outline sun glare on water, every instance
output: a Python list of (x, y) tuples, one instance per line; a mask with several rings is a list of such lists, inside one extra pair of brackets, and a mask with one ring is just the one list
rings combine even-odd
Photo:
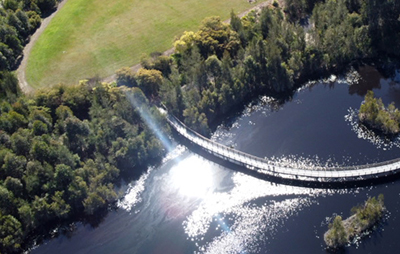
[(172, 185), (173, 188), (177, 188), (181, 195), (190, 197), (203, 198), (212, 192), (212, 187), (214, 183), (213, 173), (208, 162), (196, 156), (192, 156), (187, 158), (181, 162), (171, 169), (170, 174)]

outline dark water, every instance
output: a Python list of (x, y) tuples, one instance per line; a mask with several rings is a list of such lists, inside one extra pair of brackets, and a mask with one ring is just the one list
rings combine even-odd
[[(346, 248), (344, 253), (396, 253), (400, 246), (397, 236), (400, 231), (400, 181), (372, 187), (342, 190), (327, 190), (279, 185), (237, 173), (208, 161), (178, 146), (168, 156), (160, 168), (151, 169), (138, 180), (130, 185), (124, 198), (120, 201), (118, 210), (110, 213), (96, 229), (88, 225), (78, 225), (77, 230), (49, 241), (33, 250), (33, 254), (56, 253), (62, 254), (77, 253), (273, 253), (326, 253), (322, 236), (332, 215), (337, 214), (348, 217), (352, 206), (361, 203), (368, 197), (383, 193), (389, 213), (379, 228)], [(377, 71), (369, 66), (358, 71), (362, 78), (357, 84), (350, 85), (342, 78), (330, 83), (316, 83), (298, 92), (290, 102), (277, 106), (268, 98), (262, 98), (259, 103), (248, 108), (228, 126), (221, 126), (214, 135), (214, 139), (246, 152), (300, 166), (305, 164), (354, 165), (386, 160), (400, 156), (399, 140), (388, 141), (364, 130), (357, 123), (355, 116), (367, 89), (372, 89), (386, 104), (393, 101), (400, 106), (400, 95), (399, 74), (393, 79), (383, 79)]]

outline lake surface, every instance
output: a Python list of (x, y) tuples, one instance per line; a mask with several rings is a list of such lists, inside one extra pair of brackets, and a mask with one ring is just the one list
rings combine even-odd
[[(400, 247), (397, 237), (400, 227), (400, 181), (364, 188), (333, 190), (286, 186), (254, 178), (228, 169), (206, 160), (180, 146), (175, 146), (159, 168), (150, 169), (138, 180), (128, 185), (125, 197), (119, 201), (119, 210), (110, 212), (97, 227), (79, 224), (75, 231), (48, 241), (32, 250), (32, 254), (56, 253), (61, 254), (80, 253), (85, 254), (136, 253), (326, 253), (322, 235), (327, 229), (330, 218), (337, 213), (348, 218), (352, 206), (362, 203), (370, 196), (385, 195), (385, 203), (389, 212), (376, 231), (370, 233), (347, 248), (344, 253), (396, 253)], [(400, 140), (385, 140), (359, 126), (356, 116), (367, 90), (371, 89), (387, 104), (393, 101), (400, 107), (400, 75), (385, 80), (373, 67), (363, 67), (358, 70), (361, 78), (357, 83), (349, 85), (348, 77), (339, 78), (334, 82), (312, 82), (296, 93), (291, 100), (280, 106), (268, 97), (260, 98), (259, 102), (249, 106), (237, 117), (220, 126), (214, 134), (213, 139), (242, 151), (300, 167), (307, 165), (351, 165), (371, 163), (400, 157)]]

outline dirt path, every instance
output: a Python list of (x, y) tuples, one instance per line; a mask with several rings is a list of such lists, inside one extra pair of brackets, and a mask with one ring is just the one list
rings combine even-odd
[(29, 43), (24, 47), (23, 54), (23, 58), (19, 67), (17, 70), (17, 76), (21, 90), (25, 93), (29, 93), (35, 90), (28, 84), (25, 74), (28, 59), (34, 44), (56, 14), (59, 10), (63, 7), (67, 0), (62, 0), (57, 7), (57, 10), (48, 17), (42, 20), (42, 21), (41, 25), (31, 37)]
[[(35, 90), (27, 83), (26, 77), (26, 68), (28, 59), (34, 44), (43, 32), (48, 25), (52, 19), (62, 7), (63, 7), (67, 0), (63, 0), (59, 4), (56, 11), (51, 15), (43, 20), (41, 26), (37, 30), (31, 37), (30, 41), (25, 47), (23, 51), (23, 58), (19, 67), (17, 70), (17, 75), (19, 82), (21, 90), (25, 93), (29, 93)], [(258, 10), (262, 8), (271, 4), (272, 0), (271, 0), (258, 4), (250, 9), (239, 14), (239, 17), (243, 17), (251, 11), (254, 10)], [(112, 82), (116, 80), (116, 74), (111, 75), (111, 76), (103, 78), (102, 81), (108, 83)], [(130, 68), (135, 72), (139, 70), (141, 66), (140, 64), (136, 64)], [(175, 49), (172, 48), (162, 53), (168, 56), (172, 54)], [(229, 20), (224, 21), (225, 23), (229, 23), (231, 19), (227, 19)], [(279, 0), (280, 5), (282, 6), (282, 0)]]

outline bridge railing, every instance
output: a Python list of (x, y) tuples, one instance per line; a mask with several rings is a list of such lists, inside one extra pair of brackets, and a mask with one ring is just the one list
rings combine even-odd
[[(212, 148), (212, 147), (219, 149), (223, 151), (226, 151), (226, 153), (230, 153), (236, 155), (240, 157), (251, 159), (255, 161), (264, 163), (268, 163), (270, 162), (262, 158), (240, 151), (230, 148), (224, 145), (211, 140), (201, 135), (195, 131), (188, 127), (182, 122), (174, 116), (170, 115), (169, 116), (171, 122), (172, 120), (175, 124), (174, 125), (182, 128), (185, 129), (188, 134), (185, 136), (192, 136), (211, 145), (211, 147), (206, 149), (212, 150)], [(180, 134), (184, 135), (184, 132)], [(177, 131), (179, 132), (178, 128)]]
[[(346, 173), (353, 175), (350, 171), (355, 171), (359, 172), (359, 170), (368, 169), (369, 171), (359, 175), (359, 176), (366, 175), (370, 175), (382, 173), (398, 169), (397, 166), (400, 167), (400, 158), (387, 161), (361, 165), (353, 166), (315, 166), (308, 168), (304, 167), (298, 170), (279, 163), (262, 158), (240, 151), (234, 149), (213, 141), (201, 135), (187, 126), (173, 115), (169, 114), (168, 113), (167, 118), (170, 123), (179, 133), (198, 145), (210, 151), (227, 158), (232, 159), (247, 165), (266, 170), (275, 172), (275, 168), (279, 167), (279, 173), (293, 175), (297, 175), (302, 171), (304, 176), (311, 174), (303, 172), (304, 170), (311, 171), (347, 171), (342, 173), (346, 176)], [(339, 173), (337, 177), (340, 177)]]

